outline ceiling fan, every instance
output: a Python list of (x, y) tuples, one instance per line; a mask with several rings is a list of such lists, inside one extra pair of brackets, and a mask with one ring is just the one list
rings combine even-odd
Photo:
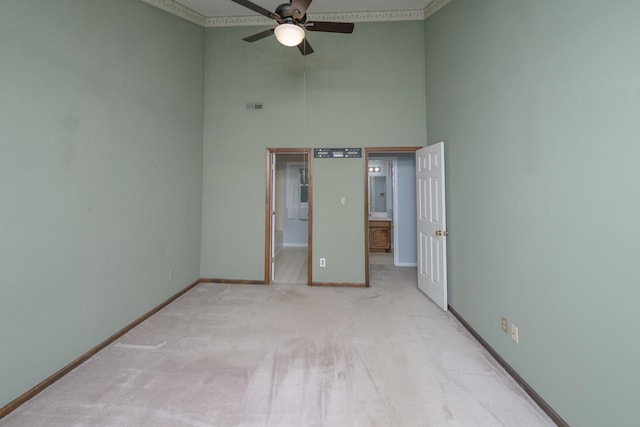
[(266, 9), (247, 0), (231, 0), (262, 15), (275, 20), (279, 24), (275, 27), (244, 38), (243, 40), (249, 42), (254, 42), (275, 34), (276, 39), (282, 44), (286, 46), (297, 46), (302, 55), (308, 55), (314, 52), (312, 48), (306, 39), (305, 33), (305, 29), (309, 31), (340, 33), (352, 33), (354, 29), (354, 23), (337, 22), (307, 21), (306, 11), (313, 0), (291, 0), (287, 3), (280, 4), (273, 13)]

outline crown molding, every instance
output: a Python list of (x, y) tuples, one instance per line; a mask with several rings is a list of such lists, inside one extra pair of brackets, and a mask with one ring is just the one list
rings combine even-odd
[(167, 12), (193, 23), (203, 27), (206, 25), (206, 17), (172, 0), (141, 0), (143, 2)]
[[(434, 0), (423, 10), (395, 11), (361, 12), (329, 13), (325, 14), (313, 14), (313, 19), (321, 21), (354, 22), (383, 22), (406, 21), (418, 21), (427, 19), (453, 0)], [(174, 0), (141, 0), (143, 2), (203, 27), (261, 26), (273, 24), (273, 20), (262, 16), (215, 17), (206, 17), (178, 3)]]
[[(346, 22), (379, 22), (402, 21), (415, 21), (424, 20), (424, 10), (412, 10), (408, 11), (393, 11), (371, 12), (351, 12), (343, 13), (313, 14), (313, 20), (323, 21)], [(243, 16), (239, 17), (218, 17), (206, 18), (205, 27), (211, 27), (249, 26), (268, 25), (273, 24), (273, 20), (262, 16)]]
[(274, 21), (272, 19), (261, 16), (238, 16), (236, 17), (212, 17), (206, 18), (204, 26), (208, 28), (215, 27), (223, 27), (246, 26), (261, 26), (274, 24)]
[(442, 8), (454, 0), (433, 0), (424, 10), (424, 19), (427, 19), (432, 16), (436, 13)]

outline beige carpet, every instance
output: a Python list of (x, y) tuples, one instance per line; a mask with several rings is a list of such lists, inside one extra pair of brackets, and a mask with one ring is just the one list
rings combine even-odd
[(381, 252), (369, 252), (369, 261), (371, 265), (394, 265), (394, 257), (393, 253)]
[(415, 288), (415, 270), (373, 264), (371, 289), (314, 288), (284, 285), (252, 286), (201, 284), (0, 422), (3, 427), (21, 426), (367, 426), (552, 426), (550, 421), (448, 312), (442, 312)]

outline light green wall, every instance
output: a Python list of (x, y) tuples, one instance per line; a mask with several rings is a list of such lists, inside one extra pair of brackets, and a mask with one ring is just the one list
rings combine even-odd
[[(269, 39), (249, 45), (240, 39), (262, 28), (223, 28), (204, 30), (135, 0), (30, 2), (5, 0), (0, 5), (0, 293), (0, 328), (5, 345), (0, 346), (0, 407), (197, 278), (263, 279), (265, 152), (266, 147), (348, 147), (426, 145), (425, 117), (431, 142), (446, 141), (451, 305), (572, 425), (632, 425), (640, 381), (640, 349), (632, 329), (640, 319), (634, 304), (640, 296), (634, 255), (640, 252), (640, 173), (636, 163), (640, 157), (640, 60), (637, 54), (639, 3), (627, 0), (608, 9), (599, 2), (456, 0), (426, 22), (357, 24), (354, 35), (309, 34), (316, 53), (305, 58)], [(315, 160), (314, 165), (314, 281), (358, 283), (364, 281), (364, 164), (362, 160)], [(502, 315), (521, 328), (518, 346), (499, 330)], [(263, 112), (246, 112), (246, 102), (263, 102)], [(317, 267), (319, 256), (328, 258), (325, 270)]]
[[(574, 426), (636, 425), (640, 382), (640, 344), (634, 327), (639, 324), (640, 273), (637, 267), (640, 246), (640, 60), (638, 53), (640, 1), (621, 0), (606, 4), (600, 1), (456, 0), (426, 21), (426, 84), (429, 143), (445, 140), (447, 161), (450, 303), (567, 422)], [(516, 345), (499, 329), (502, 315), (519, 327), (520, 343)]]
[[(272, 37), (252, 44), (241, 41), (243, 37), (261, 31), (261, 27), (207, 29), (205, 95), (204, 181), (201, 276), (228, 279), (262, 280), (264, 265), (265, 156), (267, 147), (334, 147), (421, 146), (426, 144), (425, 111), (424, 26), (422, 22), (358, 23), (352, 35), (309, 33), (309, 40), (315, 50), (314, 54), (303, 58), (295, 48), (283, 48)], [(313, 162), (314, 207), (313, 228), (314, 282), (364, 283), (364, 160), (337, 160), (319, 159)], [(265, 108), (260, 112), (246, 110), (247, 102), (262, 102)], [(327, 268), (318, 268), (318, 257), (327, 257)], [(348, 200), (345, 205), (339, 204), (342, 196)]]
[(201, 176), (204, 30), (136, 0), (67, 0), (45, 1), (1, 0), (0, 5), (0, 332), (0, 408), (199, 277), (201, 202)]

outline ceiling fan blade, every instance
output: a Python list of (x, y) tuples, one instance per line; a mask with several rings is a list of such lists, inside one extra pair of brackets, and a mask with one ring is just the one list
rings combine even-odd
[(352, 33), (354, 29), (354, 23), (337, 22), (333, 22), (313, 21), (312, 22), (308, 22), (304, 25), (306, 30), (313, 31), (321, 32), (344, 33)]
[(250, 42), (254, 42), (270, 36), (274, 34), (274, 29), (270, 29), (263, 31), (247, 37), (243, 38), (244, 41)]
[(275, 13), (272, 12), (266, 9), (247, 0), (231, 0), (234, 2), (256, 12), (264, 16), (280, 21), (281, 17)]
[(291, 4), (291, 11), (293, 19), (300, 19), (305, 15), (308, 8), (312, 1), (313, 0), (293, 0)]
[(314, 51), (310, 44), (308, 42), (306, 38), (297, 46), (302, 55), (305, 56), (313, 53)]

